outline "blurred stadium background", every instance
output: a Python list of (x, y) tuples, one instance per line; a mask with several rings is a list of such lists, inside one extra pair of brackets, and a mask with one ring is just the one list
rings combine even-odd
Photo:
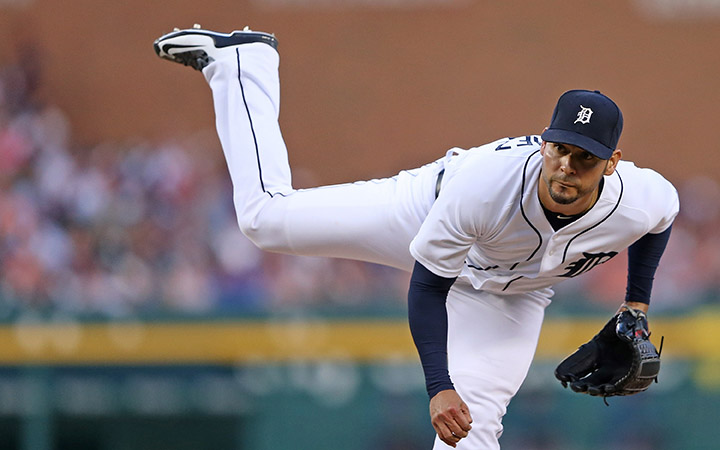
[(157, 60), (150, 44), (162, 33), (197, 22), (222, 32), (249, 26), (276, 34), (280, 40), (283, 101), (281, 119), (297, 187), (386, 176), (437, 158), (452, 146), (471, 147), (503, 136), (541, 132), (560, 93), (571, 88), (599, 89), (619, 101), (627, 123), (621, 143), (626, 158), (660, 171), (679, 187), (682, 209), (656, 281), (651, 320), (656, 340), (665, 335), (665, 361), (659, 384), (643, 395), (603, 402), (569, 393), (552, 380), (554, 364), (599, 329), (624, 295), (624, 259), (619, 257), (586, 275), (558, 287), (529, 378), (508, 410), (502, 442), (504, 449), (720, 449), (717, 418), (720, 413), (720, 187), (717, 124), (720, 101), (720, 0), (504, 0), (235, 0), (178, 1), (0, 0), (0, 450), (288, 449), (409, 450), (430, 448), (432, 439), (421, 371), (407, 331), (404, 299), (408, 275), (390, 269), (348, 261), (274, 255), (255, 250), (235, 227), (229, 181), (214, 130), (210, 94), (199, 73)]

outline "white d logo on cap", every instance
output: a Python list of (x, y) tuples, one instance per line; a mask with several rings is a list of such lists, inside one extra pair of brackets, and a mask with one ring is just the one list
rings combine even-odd
[(583, 107), (585, 106), (580, 105), (581, 109), (577, 114), (577, 118), (574, 122), (574, 123), (578, 123), (579, 122), (583, 124), (588, 124), (590, 121), (591, 116), (594, 112), (589, 108)]

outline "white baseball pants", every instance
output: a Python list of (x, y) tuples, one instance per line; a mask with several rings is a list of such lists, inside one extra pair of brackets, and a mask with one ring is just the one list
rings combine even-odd
[[(279, 109), (279, 54), (264, 42), (238, 46), (234, 55), (210, 64), (203, 72), (212, 90), (217, 130), (233, 184), (235, 208), (240, 228), (259, 248), (270, 251), (302, 255), (348, 258), (386, 265), (410, 271), (415, 263), (407, 248), (434, 202), (437, 177), (444, 164), (444, 158), (413, 170), (403, 171), (391, 178), (299, 190), (293, 190), (287, 152), (278, 123)], [(458, 449), (499, 449), (498, 438), (502, 430), (501, 419), (511, 398), (515, 395), (526, 375), (533, 357), (545, 308), (550, 300), (532, 294), (499, 296), (477, 291), (459, 278), (448, 295), (448, 355), (450, 374), (460, 395), (468, 405), (474, 421), (470, 434), (458, 444)], [(449, 448), (437, 438), (434, 449)]]

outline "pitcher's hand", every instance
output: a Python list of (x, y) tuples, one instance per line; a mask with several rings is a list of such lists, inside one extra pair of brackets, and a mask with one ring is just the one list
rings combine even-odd
[(441, 440), (448, 445), (454, 448), (461, 439), (466, 437), (471, 428), (472, 419), (468, 407), (455, 390), (449, 389), (437, 393), (430, 401), (430, 412), (431, 422), (436, 432)]

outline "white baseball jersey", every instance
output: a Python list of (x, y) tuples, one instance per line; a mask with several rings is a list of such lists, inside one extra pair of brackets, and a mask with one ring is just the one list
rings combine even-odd
[(620, 161), (614, 173), (605, 177), (603, 189), (597, 203), (582, 217), (557, 231), (553, 230), (545, 216), (538, 195), (542, 158), (539, 152), (541, 141), (539, 135), (511, 139), (507, 138), (467, 151), (460, 150), (446, 164), (440, 194), (410, 246), (411, 254), (422, 264), (437, 275), (450, 278), (458, 276), (467, 279), (475, 288), (500, 294), (544, 290), (565, 279), (579, 275), (610, 259), (647, 233), (660, 233), (670, 226), (679, 209), (678, 196), (673, 186), (654, 170), (637, 168), (632, 162)]

